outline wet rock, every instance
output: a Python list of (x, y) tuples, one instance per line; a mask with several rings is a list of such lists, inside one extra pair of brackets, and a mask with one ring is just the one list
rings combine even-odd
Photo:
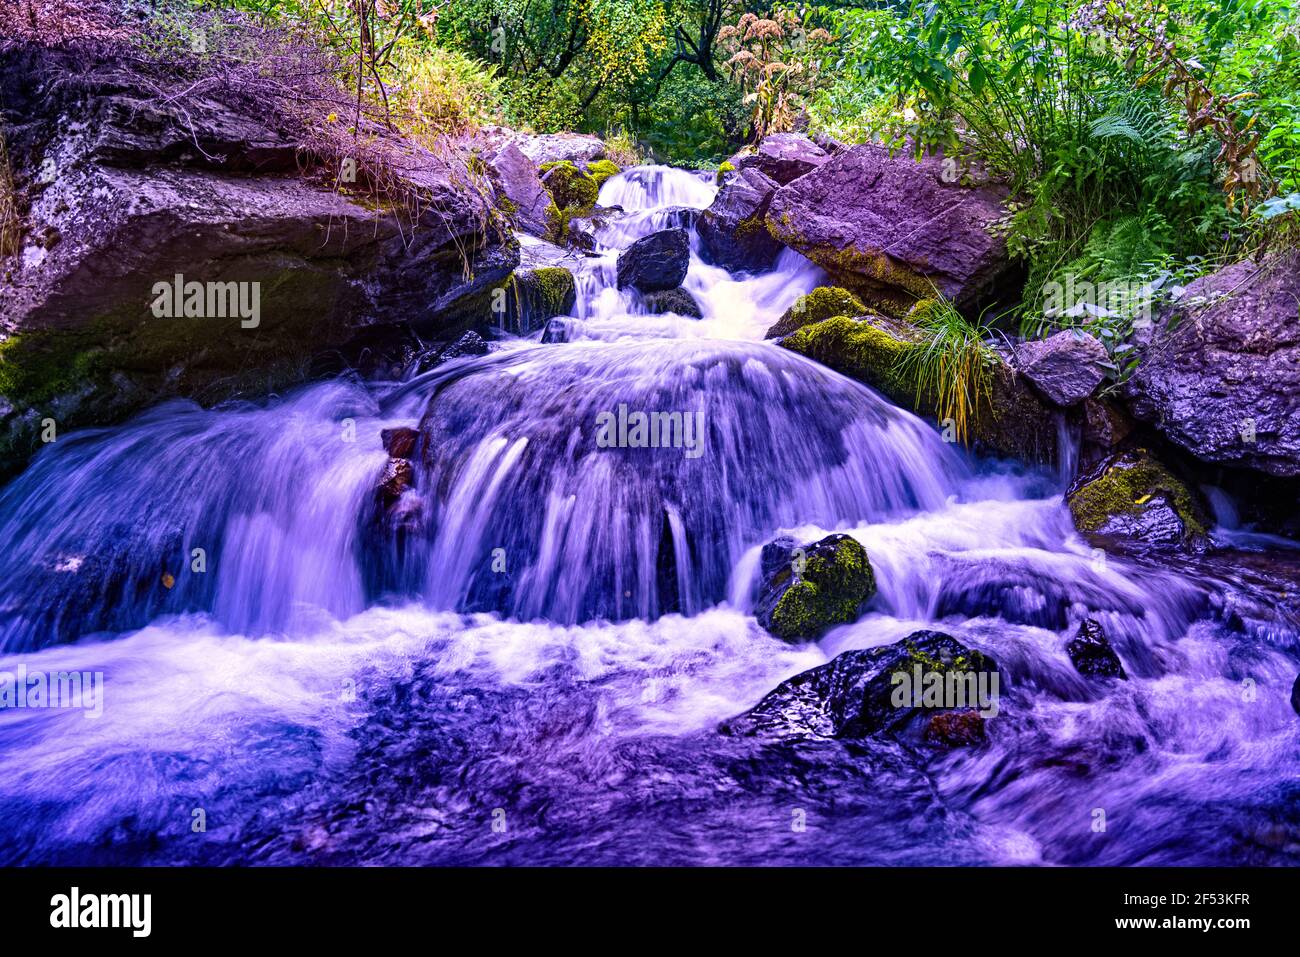
[(700, 319), (703, 315), (702, 310), (692, 294), (683, 288), (678, 288), (644, 294), (644, 303), (651, 313), (655, 315), (670, 313), (685, 317)]
[[(923, 346), (924, 341), (916, 329), (905, 322), (877, 314), (856, 318), (840, 316), (800, 328), (783, 338), (780, 345), (873, 387), (895, 403), (932, 419), (937, 415), (936, 397), (918, 384), (903, 361), (910, 351)], [(1058, 434), (1054, 412), (1006, 362), (996, 361), (989, 373), (989, 393), (978, 400), (971, 425), (971, 439), (976, 448), (995, 455), (1037, 462), (1053, 462), (1058, 452)]]
[[(896, 643), (875, 648), (845, 652), (827, 664), (802, 673), (780, 684), (752, 709), (722, 725), (726, 733), (749, 735), (802, 735), (832, 738), (861, 738), (877, 734), (902, 731), (917, 715), (997, 703), (999, 667), (994, 660), (939, 632), (919, 631)], [(966, 722), (961, 719), (947, 719), (954, 732)], [(979, 699), (981, 679), (986, 701)]]
[(570, 246), (583, 252), (594, 253), (598, 247), (597, 233), (623, 211), (618, 207), (596, 207), (584, 215), (570, 217), (565, 230), (565, 240)]
[(1199, 500), (1191, 490), (1145, 449), (1132, 449), (1109, 457), (1075, 483), (1067, 493), (1066, 500), (1077, 528), (1087, 535), (1146, 545), (1179, 547), (1198, 551), (1206, 542), (1208, 518)]
[(770, 202), (778, 187), (776, 182), (756, 169), (750, 169), (737, 174), (729, 174), (710, 207), (700, 215), (697, 231), (707, 258), (715, 264), (729, 270), (757, 272), (771, 268), (782, 246), (767, 230), (765, 218)]
[(381, 474), (378, 485), (378, 493), (380, 502), (384, 509), (392, 508), (412, 485), (414, 474), (412, 462), (403, 458), (390, 458)]
[(490, 350), (489, 343), (476, 331), (468, 331), (452, 342), (439, 344), (425, 351), (417, 360), (416, 369), (417, 373), (423, 373), (446, 362), (465, 357), (486, 355)]
[(787, 184), (824, 164), (830, 157), (826, 151), (806, 135), (798, 133), (780, 133), (766, 136), (752, 152), (735, 155), (729, 162), (737, 170), (755, 169), (781, 185)]
[(1300, 676), (1298, 676), (1293, 686), (1291, 693), (1291, 705), (1296, 712), (1300, 715)]
[(860, 317), (870, 312), (866, 306), (853, 294), (841, 288), (822, 286), (799, 298), (766, 333), (766, 339), (779, 338), (807, 325), (811, 325), (837, 316)]
[(419, 430), (408, 426), (381, 430), (381, 440), (384, 448), (392, 459), (412, 459), (419, 436)]
[(1055, 405), (1064, 408), (1076, 405), (1089, 397), (1105, 377), (1104, 363), (1110, 361), (1105, 348), (1095, 337), (1083, 332), (1067, 330), (1055, 334), (1046, 339), (1021, 342), (1014, 349), (1013, 364), (1038, 392)]
[(1080, 674), (1090, 677), (1115, 677), (1123, 679), (1128, 678), (1122, 664), (1101, 627), (1095, 620), (1087, 619), (1081, 623), (1075, 637), (1068, 642), (1066, 649), (1071, 661)]
[(907, 155), (892, 155), (882, 146), (870, 144), (852, 147), (780, 189), (774, 194), (765, 217), (774, 238), (807, 256), (830, 273), (836, 283), (857, 293), (869, 306), (901, 318), (915, 301), (935, 296), (936, 290), (965, 310), (986, 298), (1010, 271), (1005, 242), (988, 228), (1004, 214), (1005, 188), (986, 182), (970, 185), (973, 177), (954, 175), (957, 167), (940, 156), (929, 156), (918, 162)]
[(1100, 461), (1116, 451), (1133, 433), (1136, 425), (1122, 408), (1108, 400), (1089, 398), (1082, 403), (1080, 422), (1080, 464), (1085, 469), (1091, 469)]
[(1256, 470), (1275, 476), (1300, 477), (1300, 316), (1300, 251), (1290, 251), (1263, 263), (1241, 262), (1192, 282), (1170, 312), (1161, 319), (1128, 386), (1132, 412), (1177, 445), (1206, 462)]
[(665, 291), (680, 286), (686, 275), (689, 264), (689, 241), (686, 231), (681, 229), (668, 229), (653, 233), (636, 241), (619, 255), (617, 262), (617, 284), (619, 288), (633, 287), (643, 292)]
[[(464, 157), (440, 157), (406, 142), (399, 187), (419, 203), (382, 208), (334, 188), (337, 169), (298, 170), (291, 121), (174, 86), (174, 78), (139, 72), (148, 68), (110, 54), (92, 70), (65, 50), (29, 48), (0, 60), (0, 86), (12, 93), (8, 108), (25, 117), (21, 128), (6, 131), (8, 154), (33, 239), (0, 278), (0, 311), (5, 332), (0, 390), (16, 408), (61, 407), (60, 428), (112, 423), (168, 396), (186, 396), (208, 403), (235, 396), (253, 397), (300, 382), (322, 362), (347, 352), (354, 340), (383, 325), (410, 327), (424, 337), (463, 329), (457, 308), (510, 273), (519, 254), (512, 238), (483, 230), (494, 196), (465, 188)], [(38, 436), (21, 430), (0, 437), (0, 472), (15, 468), (38, 443)]]
[(512, 219), (518, 228), (529, 234), (541, 237), (547, 235), (549, 228), (547, 210), (552, 201), (551, 194), (543, 184), (538, 172), (538, 165), (524, 154), (514, 143), (507, 142), (486, 160), (487, 166), (498, 192), (498, 204)]
[(576, 288), (573, 273), (567, 268), (559, 266), (518, 270), (498, 288), (501, 294), (497, 299), (493, 322), (499, 327), (519, 335), (526, 335), (544, 327), (551, 318), (572, 313), (576, 300)]
[(938, 713), (932, 716), (926, 725), (924, 736), (927, 743), (940, 747), (949, 748), (968, 747), (986, 740), (985, 720), (977, 711), (971, 710)]
[(860, 606), (875, 593), (874, 574), (864, 548), (851, 536), (834, 534), (802, 549), (783, 539), (765, 546), (761, 560), (766, 576), (755, 611), (759, 623), (771, 633), (787, 641), (814, 639), (831, 627), (856, 620)]

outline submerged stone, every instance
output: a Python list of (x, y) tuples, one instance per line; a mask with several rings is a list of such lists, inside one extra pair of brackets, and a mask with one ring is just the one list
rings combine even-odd
[[(979, 709), (976, 717), (995, 716), (1000, 693), (999, 667), (993, 659), (966, 646), (947, 634), (921, 630), (893, 644), (843, 653), (828, 663), (800, 674), (780, 684), (749, 711), (723, 724), (723, 732), (744, 735), (800, 735), (835, 738), (857, 738), (902, 731), (918, 714)], [(945, 735), (952, 739), (971, 734), (970, 719), (950, 718), (939, 724)]]
[(1081, 623), (1075, 637), (1067, 643), (1067, 652), (1076, 669), (1083, 675), (1091, 677), (1115, 677), (1123, 679), (1128, 677), (1122, 664), (1099, 623), (1090, 618)]

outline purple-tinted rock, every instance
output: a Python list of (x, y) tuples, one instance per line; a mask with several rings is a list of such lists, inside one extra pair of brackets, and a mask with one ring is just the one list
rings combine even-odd
[(729, 161), (737, 170), (756, 169), (780, 185), (787, 184), (824, 164), (830, 157), (829, 153), (808, 137), (799, 133), (781, 133), (770, 135), (763, 139), (752, 153), (739, 154)]
[(770, 268), (782, 246), (767, 230), (765, 218), (770, 203), (778, 187), (775, 181), (758, 170), (751, 168), (732, 175), (719, 191), (712, 205), (700, 215), (697, 231), (707, 256), (713, 263), (729, 270), (760, 271)]
[(1107, 677), (1128, 678), (1121, 662), (1100, 625), (1095, 620), (1089, 619), (1081, 623), (1075, 636), (1067, 645), (1067, 654), (1079, 673), (1089, 677)]
[(656, 292), (675, 288), (681, 285), (689, 266), (689, 239), (684, 229), (667, 229), (653, 233), (638, 240), (620, 254), (617, 261), (617, 284), (619, 288), (633, 287), (643, 292)]
[(891, 156), (886, 148), (871, 143), (850, 148), (775, 192), (765, 218), (773, 237), (824, 267), (839, 284), (861, 295), (867, 303), (900, 318), (916, 300), (933, 298), (936, 292), (967, 308), (991, 291), (1010, 271), (1005, 241), (989, 229), (1004, 213), (1005, 188), (989, 183), (969, 185), (970, 175), (960, 176), (956, 162), (936, 155), (916, 161), (909, 155)]
[(1193, 281), (1156, 329), (1128, 386), (1133, 415), (1152, 424), (1164, 436), (1207, 463), (1249, 468), (1277, 476), (1300, 477), (1300, 252), (1292, 251), (1264, 264), (1242, 262)]
[(500, 194), (510, 202), (517, 228), (535, 236), (545, 236), (548, 230), (546, 210), (551, 201), (551, 196), (541, 181), (537, 165), (530, 159), (513, 143), (505, 143), (487, 162), (489, 172)]
[(1056, 405), (1064, 408), (1072, 406), (1088, 398), (1106, 376), (1102, 363), (1108, 362), (1108, 355), (1103, 345), (1094, 337), (1086, 333), (1069, 330), (1057, 333), (1044, 340), (1032, 340), (1019, 343), (1014, 350), (1014, 366), (1044, 397)]

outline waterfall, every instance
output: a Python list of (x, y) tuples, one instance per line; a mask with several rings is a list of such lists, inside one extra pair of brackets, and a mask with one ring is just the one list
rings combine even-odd
[[(599, 204), (614, 208), (590, 256), (575, 259), (576, 307), (544, 335), (500, 336), (489, 355), (463, 358), (401, 383), (336, 378), (257, 404), (166, 403), (121, 426), (60, 435), (0, 495), (0, 672), (89, 670), (106, 675), (103, 716), (0, 710), (0, 859), (7, 863), (475, 863), (479, 862), (1154, 863), (1287, 862), (1242, 807), (1266, 810), (1277, 828), (1294, 828), (1297, 761), (1289, 690), (1300, 631), (1285, 591), (1300, 561), (1267, 538), (1225, 528), (1215, 534), (1238, 551), (1174, 559), (1104, 553), (1077, 536), (1060, 493), (1076, 471), (1077, 437), (1064, 424), (1058, 470), (977, 460), (871, 389), (762, 339), (767, 327), (826, 274), (789, 250), (764, 274), (731, 274), (709, 263), (693, 230), (686, 282), (703, 318), (651, 313), (641, 293), (616, 288), (618, 255), (657, 228), (687, 227), (716, 194), (710, 175), (643, 166), (607, 180)], [(984, 750), (917, 759), (893, 744), (784, 750), (717, 735), (713, 729), (788, 678), (848, 650), (890, 643), (922, 627), (947, 631), (1002, 663), (1010, 690)], [(783, 534), (808, 543), (835, 531), (854, 535), (869, 553), (879, 591), (860, 619), (808, 644), (784, 644), (753, 620), (762, 545)], [(1104, 626), (1130, 677), (1103, 690), (1073, 670), (1064, 645), (1085, 618)], [(381, 431), (417, 427), (421, 435), (400, 517), (385, 516), (375, 488), (387, 462)], [(465, 837), (495, 807), (512, 814), (512, 841), (486, 844)], [(822, 837), (790, 842), (789, 807), (806, 808)], [(194, 837), (188, 810), (201, 805), (222, 827)], [(1095, 839), (1089, 813), (1117, 807), (1108, 840)]]

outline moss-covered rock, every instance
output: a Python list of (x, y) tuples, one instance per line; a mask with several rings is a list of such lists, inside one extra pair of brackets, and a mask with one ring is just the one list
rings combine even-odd
[[(877, 389), (894, 403), (933, 419), (937, 413), (936, 397), (919, 384), (905, 359), (925, 342), (921, 333), (907, 322), (876, 315), (856, 319), (841, 315), (800, 328), (781, 339), (781, 345)], [(978, 397), (971, 418), (971, 439), (975, 447), (991, 454), (1038, 462), (1054, 461), (1057, 451), (1057, 429), (1053, 412), (1004, 361), (996, 361), (989, 374), (987, 395)], [(917, 308), (926, 308), (924, 300)]]
[(542, 181), (550, 193), (556, 206), (562, 210), (573, 210), (572, 215), (580, 215), (590, 211), (596, 202), (599, 190), (597, 180), (567, 160), (542, 165)]
[(772, 339), (787, 335), (802, 327), (840, 316), (858, 317), (866, 314), (868, 310), (859, 298), (843, 288), (830, 286), (822, 286), (799, 298), (766, 333), (765, 338)]
[(518, 270), (492, 290), (493, 323), (501, 328), (523, 336), (542, 328), (552, 317), (570, 314), (576, 301), (574, 276), (569, 269), (557, 266), (548, 266)]
[(816, 638), (830, 627), (856, 620), (860, 606), (876, 592), (875, 578), (866, 551), (854, 538), (838, 533), (804, 548), (795, 547), (793, 541), (783, 539), (764, 548), (763, 565), (771, 571), (760, 597), (757, 614), (760, 624), (777, 637), (790, 641)]
[[(763, 698), (753, 709), (724, 723), (720, 730), (730, 734), (861, 739), (882, 734), (912, 735), (923, 718), (930, 742), (950, 746), (978, 744), (987, 720), (994, 720), (1001, 692), (1001, 676), (998, 662), (942, 633), (921, 630), (893, 644), (842, 653), (828, 663), (788, 679)], [(944, 718), (936, 730), (932, 720), (938, 715), (973, 715), (981, 720), (964, 717)]]
[(586, 165), (585, 171), (594, 181), (598, 189), (609, 179), (621, 173), (621, 169), (613, 162), (607, 159), (601, 159), (590, 162)]
[(1195, 551), (1204, 546), (1209, 522), (1205, 509), (1193, 492), (1145, 449), (1133, 449), (1109, 457), (1094, 470), (1077, 481), (1067, 494), (1067, 502), (1076, 527), (1086, 535), (1141, 544), (1179, 547)]
[(723, 185), (728, 173), (734, 172), (737, 168), (729, 161), (724, 161), (719, 165), (714, 182), (719, 186)]

